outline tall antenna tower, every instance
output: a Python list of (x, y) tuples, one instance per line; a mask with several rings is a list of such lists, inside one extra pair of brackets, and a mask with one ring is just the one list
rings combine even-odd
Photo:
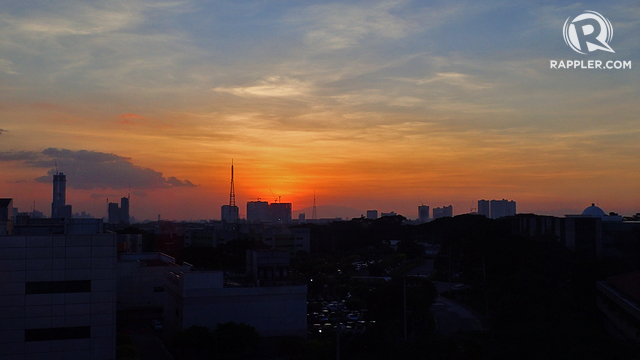
[(231, 175), (230, 193), (230, 197), (229, 206), (236, 206), (235, 202), (235, 198), (234, 179), (234, 173), (233, 160), (232, 158)]
[(318, 218), (316, 206), (315, 194), (315, 190), (314, 192), (313, 206), (312, 211), (312, 218), (313, 220), (317, 220)]

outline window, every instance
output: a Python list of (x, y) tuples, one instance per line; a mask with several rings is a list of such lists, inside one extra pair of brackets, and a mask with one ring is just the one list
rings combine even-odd
[(27, 282), (25, 285), (25, 290), (26, 294), (39, 294), (62, 293), (68, 293), (91, 292), (91, 280), (77, 280), (75, 281), (53, 281), (31, 282)]
[(37, 329), (25, 329), (25, 341), (45, 341), (56, 340), (79, 339), (90, 338), (90, 326), (82, 326), (78, 327), (49, 328)]

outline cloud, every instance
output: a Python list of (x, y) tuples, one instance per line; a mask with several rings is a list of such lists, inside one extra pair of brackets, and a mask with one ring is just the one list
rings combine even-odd
[(2, 135), (4, 133), (8, 132), (8, 130), (0, 129), (0, 135)]
[(134, 165), (129, 158), (120, 156), (115, 154), (84, 150), (74, 150), (49, 148), (39, 152), (28, 151), (12, 152), (0, 152), (0, 161), (19, 161), (30, 167), (41, 168), (49, 168), (48, 175), (36, 178), (37, 182), (50, 183), (55, 172), (54, 167), (57, 163), (58, 170), (66, 174), (68, 185), (73, 188), (80, 189), (124, 189), (130, 187), (136, 189), (191, 187), (197, 186), (188, 180), (181, 180), (175, 177), (164, 177), (162, 173), (155, 170)]
[(332, 4), (316, 5), (305, 8), (302, 12), (292, 15), (289, 21), (302, 25), (306, 28), (306, 42), (312, 47), (337, 50), (352, 47), (368, 38), (386, 38), (397, 39), (405, 36), (413, 25), (409, 22), (393, 14), (395, 4), (387, 4), (383, 3), (366, 6), (355, 6), (340, 4)]
[(309, 92), (310, 86), (298, 80), (279, 76), (273, 76), (262, 80), (255, 84), (250, 86), (240, 87), (218, 87), (213, 90), (217, 92), (224, 92), (239, 96), (281, 97), (300, 96)]
[(27, 162), (36, 161), (38, 154), (30, 151), (18, 151), (16, 152), (0, 152), (0, 161), (20, 161)]
[(18, 75), (19, 75), (19, 73), (13, 70), (13, 68), (14, 64), (10, 61), (0, 58), (0, 72), (3, 72), (7, 74)]

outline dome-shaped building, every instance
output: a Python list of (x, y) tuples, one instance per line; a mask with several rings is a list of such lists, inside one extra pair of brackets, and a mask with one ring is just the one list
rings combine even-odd
[(595, 217), (599, 217), (601, 218), (607, 216), (607, 214), (600, 208), (593, 203), (582, 212), (581, 216)]

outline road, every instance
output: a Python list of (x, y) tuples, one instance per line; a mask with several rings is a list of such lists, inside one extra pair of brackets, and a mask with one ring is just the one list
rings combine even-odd
[[(460, 331), (469, 331), (482, 330), (483, 328), (480, 321), (474, 316), (472, 312), (462, 305), (453, 300), (440, 296), (440, 294), (447, 291), (452, 287), (463, 284), (456, 283), (440, 282), (434, 282), (439, 295), (433, 305), (431, 309), (436, 321), (436, 332), (441, 335), (448, 336), (455, 334)], [(417, 267), (407, 272), (406, 275), (430, 275), (433, 271), (433, 260), (429, 259)]]

